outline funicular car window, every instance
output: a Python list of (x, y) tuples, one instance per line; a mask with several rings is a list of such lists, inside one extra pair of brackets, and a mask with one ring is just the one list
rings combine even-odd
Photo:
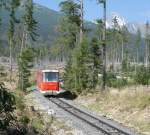
[(45, 72), (44, 75), (44, 81), (47, 82), (53, 82), (58, 81), (58, 73), (56, 72)]

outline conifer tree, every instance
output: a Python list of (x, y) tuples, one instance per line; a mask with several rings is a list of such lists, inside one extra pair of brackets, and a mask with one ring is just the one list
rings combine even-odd
[(27, 0), (25, 6), (25, 11), (26, 11), (24, 15), (22, 20), (23, 26), (23, 31), (22, 42), (21, 49), (20, 53), (18, 57), (18, 66), (19, 78), (18, 85), (20, 89), (25, 91), (30, 85), (29, 81), (30, 73), (30, 69), (33, 67), (34, 53), (33, 49), (32, 49), (28, 46), (27, 41), (35, 41), (36, 39), (37, 34), (35, 33), (37, 25), (37, 23), (34, 18), (33, 15), (33, 1), (31, 0)]
[(57, 44), (58, 44), (63, 47), (59, 47), (62, 48), (67, 51), (65, 55), (70, 56), (71, 53), (74, 48), (75, 48), (79, 38), (80, 24), (80, 5), (76, 3), (72, 0), (66, 0), (60, 3), (61, 12), (62, 12), (64, 16), (61, 18), (60, 23), (58, 27), (59, 33), (60, 31), (60, 35), (58, 39), (57, 40)]
[(64, 85), (67, 90), (74, 90), (76, 87), (76, 83), (75, 85), (76, 81), (76, 77), (73, 70), (72, 58), (71, 56), (67, 62), (66, 66), (65, 67), (65, 71), (63, 79), (64, 77)]
[(146, 67), (149, 67), (150, 63), (150, 27), (149, 22), (146, 22), (146, 26), (145, 29), (146, 27), (145, 40), (146, 47), (145, 52), (145, 63)]
[(83, 31), (84, 33), (84, 2), (83, 4), (84, 0), (76, 0), (79, 2), (80, 8), (80, 42), (82, 42), (83, 38), (83, 33), (84, 35)]
[(101, 56), (100, 58), (101, 54), (99, 43), (97, 39), (98, 38), (93, 38), (91, 42), (91, 55), (93, 66), (92, 65), (92, 70), (90, 70), (94, 73), (92, 74), (93, 82), (93, 88), (95, 88), (98, 82), (98, 74), (101, 73), (101, 69), (102, 71), (101, 66), (102, 65)]
[(89, 75), (90, 71), (88, 70), (91, 68), (88, 68), (92, 65), (90, 65), (89, 56), (89, 50), (88, 43), (86, 39), (85, 39), (79, 44), (79, 48), (78, 46), (77, 50), (75, 50), (74, 57), (75, 58), (74, 63), (76, 78), (76, 83), (77, 89), (80, 93), (83, 90), (87, 89), (89, 86), (88, 87)]
[(12, 48), (14, 44), (14, 36), (15, 28), (15, 24), (17, 21), (16, 17), (15, 16), (15, 12), (17, 7), (19, 6), (20, 2), (19, 0), (11, 0), (9, 9), (10, 11), (10, 18), (9, 22), (8, 33), (9, 44), (10, 52), (9, 50), (10, 54), (9, 57), (10, 55), (10, 79), (11, 81), (12, 67)]
[(92, 65), (92, 61), (90, 57), (90, 54), (89, 45), (86, 38), (78, 45), (78, 47), (74, 49), (71, 59), (69, 60), (67, 65), (65, 69), (65, 74), (64, 78), (65, 84), (65, 88), (72, 90), (78, 93), (80, 93), (87, 89), (91, 88), (93, 84), (92, 79), (93, 79), (91, 75)]
[(33, 49), (29, 48), (24, 48), (26, 49), (23, 49), (19, 56), (18, 60), (19, 80), (18, 85), (19, 89), (20, 89), (25, 92), (26, 92), (26, 90), (29, 86), (30, 88), (29, 76), (30, 78), (31, 72), (30, 74), (30, 69), (33, 67), (34, 53)]
[(135, 68), (136, 66), (135, 70), (135, 72), (137, 68), (137, 64), (138, 66), (140, 61), (139, 59), (139, 55), (141, 44), (141, 33), (140, 29), (137, 30), (136, 39), (136, 63)]
[(103, 33), (103, 20), (101, 19), (97, 19), (99, 20), (96, 20), (97, 25), (96, 26), (96, 31), (95, 35), (97, 35), (97, 37), (100, 43), (102, 43)]
[(125, 48), (127, 47), (125, 46), (129, 41), (129, 32), (126, 26), (125, 25), (120, 28), (121, 40), (121, 59), (123, 62), (124, 58), (124, 52), (127, 50)]
[(102, 50), (103, 62), (103, 82), (102, 87), (105, 91), (106, 85), (106, 77), (107, 79), (106, 74), (107, 76), (106, 71), (106, 67), (107, 69), (106, 64), (106, 0), (97, 0), (99, 3), (103, 5), (103, 36), (102, 40), (103, 40), (102, 44), (103, 52)]
[(24, 49), (22, 48), (27, 47), (27, 43), (28, 39), (30, 41), (34, 41), (36, 40), (36, 36), (38, 36), (37, 32), (36, 34), (37, 27), (37, 23), (35, 19), (34, 20), (33, 11), (34, 7), (33, 6), (33, 0), (26, 0), (25, 9), (25, 14), (23, 16), (22, 22), (23, 26), (23, 30), (22, 43), (21, 48)]

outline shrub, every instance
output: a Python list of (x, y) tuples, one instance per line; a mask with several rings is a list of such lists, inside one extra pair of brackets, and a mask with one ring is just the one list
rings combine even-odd
[(14, 120), (13, 113), (13, 112), (15, 108), (15, 98), (13, 94), (9, 93), (7, 89), (6, 89), (4, 84), (2, 83), (0, 83), (0, 130), (2, 130), (7, 129), (8, 125), (9, 127), (10, 121)]
[(150, 78), (149, 69), (143, 66), (140, 66), (137, 70), (137, 72), (134, 77), (134, 79), (137, 84), (148, 85), (149, 83)]
[(29, 124), (30, 120), (28, 117), (29, 116), (23, 116), (20, 118), (20, 122), (24, 125), (25, 125)]
[(110, 72), (108, 72), (107, 75), (107, 86), (110, 87), (119, 88), (124, 86), (128, 84), (127, 80), (122, 78), (118, 79), (117, 78), (115, 74)]

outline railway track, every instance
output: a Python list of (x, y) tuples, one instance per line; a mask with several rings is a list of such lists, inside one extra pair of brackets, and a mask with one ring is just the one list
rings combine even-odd
[(57, 98), (49, 98), (50, 101), (67, 112), (79, 119), (83, 121), (92, 127), (106, 135), (138, 135), (134, 133), (131, 133), (130, 131), (121, 129), (118, 127), (106, 122), (106, 121), (100, 119), (88, 113), (83, 111), (68, 103), (61, 99)]

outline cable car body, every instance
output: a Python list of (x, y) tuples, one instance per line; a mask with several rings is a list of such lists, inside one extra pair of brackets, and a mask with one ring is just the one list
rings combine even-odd
[(38, 71), (37, 76), (37, 87), (40, 92), (45, 95), (54, 95), (58, 94), (60, 90), (59, 75), (59, 71), (57, 70), (40, 70), (42, 71)]

